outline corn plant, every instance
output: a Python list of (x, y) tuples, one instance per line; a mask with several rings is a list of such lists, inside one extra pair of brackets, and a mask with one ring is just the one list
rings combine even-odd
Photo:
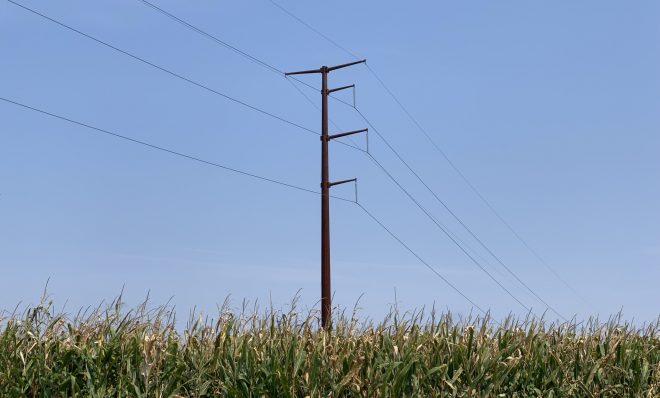
[(531, 317), (521, 320), (510, 317), (498, 323), (488, 317), (455, 318), (449, 313), (439, 314), (432, 310), (400, 314), (394, 309), (382, 321), (360, 320), (355, 311), (347, 314), (338, 310), (331, 330), (321, 330), (317, 312), (298, 311), (295, 301), (288, 311), (242, 307), (232, 311), (226, 302), (214, 318), (191, 317), (185, 327), (178, 327), (174, 311), (166, 306), (150, 307), (145, 303), (133, 309), (125, 310), (120, 298), (111, 303), (71, 315), (55, 312), (51, 301), (46, 300), (20, 313), (5, 313), (0, 320), (0, 397), (437, 397), (660, 397), (660, 319), (641, 327), (624, 322), (618, 315), (603, 323), (595, 319), (580, 323), (550, 323)]

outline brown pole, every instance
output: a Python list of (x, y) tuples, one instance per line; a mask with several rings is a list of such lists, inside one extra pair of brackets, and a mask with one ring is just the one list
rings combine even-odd
[(321, 302), (322, 312), (321, 317), (322, 323), (322, 327), (326, 329), (330, 328), (332, 302), (331, 304), (331, 282), (330, 259), (330, 246), (329, 185), (329, 170), (328, 147), (329, 138), (328, 129), (328, 94), (327, 83), (328, 67), (321, 67), (322, 81), (322, 133), (321, 137), (322, 147), (321, 186), (321, 211), (322, 213), (321, 226)]
[(331, 186), (356, 181), (356, 179), (344, 180), (331, 183), (329, 180), (329, 169), (328, 146), (330, 140), (367, 131), (367, 129), (357, 130), (333, 135), (329, 135), (328, 122), (328, 95), (332, 92), (354, 87), (354, 85), (345, 86), (329, 90), (327, 84), (328, 72), (357, 64), (366, 62), (366, 60), (362, 60), (330, 67), (324, 66), (316, 70), (307, 70), (295, 72), (287, 72), (284, 76), (303, 74), (321, 73), (322, 77), (322, 87), (321, 91), (322, 99), (322, 132), (321, 137), (322, 147), (321, 178), (321, 300), (321, 324), (324, 329), (330, 329), (331, 325), (331, 315), (332, 303), (330, 259), (330, 215), (329, 190)]

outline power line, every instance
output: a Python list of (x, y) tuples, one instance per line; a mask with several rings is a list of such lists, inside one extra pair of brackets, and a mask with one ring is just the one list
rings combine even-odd
[(313, 130), (274, 114), (235, 98), (196, 81), (153, 63), (145, 59), (114, 46), (104, 41), (94, 37), (37, 11), (11, 0), (7, 1), (21, 8), (52, 22), (58, 25), (96, 42), (113, 50), (152, 67), (191, 84), (236, 103), (255, 111), (285, 123), (312, 134), (318, 135), (320, 134)]
[[(321, 108), (306, 94), (292, 81), (286, 75), (288, 81), (299, 94), (305, 98), (308, 103), (318, 111), (321, 112)], [(354, 140), (350, 137), (346, 137), (353, 145), (343, 142), (339, 139), (336, 140), (336, 142), (341, 144), (352, 148), (365, 153), (365, 150), (357, 146)], [(332, 118), (329, 118), (329, 121), (333, 126), (339, 130), (342, 129), (334, 122)], [(301, 80), (293, 79), (299, 82)], [(327, 97), (331, 97), (330, 95)]]
[[(276, 74), (284, 78), (302, 95), (315, 107), (318, 108), (299, 88), (288, 79), (292, 79), (316, 91), (319, 91), (315, 87), (293, 76), (286, 76), (284, 71), (263, 60), (258, 58), (218, 37), (198, 27), (154, 4), (146, 0), (136, 0), (147, 6), (159, 13), (203, 36), (210, 40), (227, 48), (242, 56), (252, 62), (263, 67), (267, 70)], [(362, 150), (349, 138), (353, 145), (340, 141), (336, 141), (343, 145), (351, 147), (355, 149)], [(336, 99), (348, 105), (349, 103)]]
[[(319, 192), (292, 184), (261, 176), (214, 162), (210, 161), (191, 155), (136, 139), (100, 128), (59, 115), (31, 106), (6, 98), (0, 96), (0, 100), (27, 109), (83, 127), (124, 140), (147, 147), (191, 160), (253, 178), (310, 193), (319, 194)], [(336, 197), (336, 199), (351, 201), (347, 199)]]
[[(403, 158), (389, 142), (373, 125), (370, 121), (358, 108), (346, 103), (347, 105), (351, 106), (372, 129), (385, 144), (406, 167), (442, 205), (479, 244), (486, 249), (489, 254), (495, 258), (497, 262), (535, 297), (549, 309), (561, 318), (565, 320), (566, 318), (543, 299), (523, 281), (497, 256), (484, 243), (439, 197), (409, 164)], [(387, 175), (392, 179), (392, 175), (387, 170), (373, 155), (359, 148), (354, 148), (365, 152), (372, 161)], [(462, 246), (470, 247), (462, 240), (453, 234), (449, 237), (463, 250)], [(292, 84), (315, 108), (319, 108), (293, 83)], [(442, 229), (445, 234), (451, 234), (445, 225)], [(498, 285), (501, 284), (497, 281), (484, 268), (484, 270)], [(407, 194), (413, 202), (419, 205), (415, 199), (406, 191)], [(527, 309), (518, 299), (513, 298)], [(396, 180), (395, 182), (401, 189), (402, 187)], [(435, 221), (434, 217), (430, 217)]]
[[(299, 186), (230, 167), (219, 163), (206, 160), (174, 150), (123, 135), (63, 116), (46, 111), (23, 103), (6, 98), (0, 97), (2, 101), (28, 110), (86, 128), (96, 132), (104, 134), (152, 149), (160, 151), (209, 166), (218, 168), (251, 178), (271, 183), (304, 192), (319, 195), (319, 192)], [(378, 219), (361, 204), (356, 201), (334, 196), (332, 198), (355, 204), (363, 210), (369, 217), (386, 231), (400, 244), (438, 277), (481, 312), (487, 314), (484, 310), (434, 268), (413, 250)]]
[[(243, 50), (192, 24), (164, 9), (146, 0), (136, 0), (140, 2), (180, 24), (213, 41), (233, 51), (251, 61), (267, 69), (268, 70), (284, 77), (285, 72), (269, 63), (250, 54)], [(295, 77), (288, 77), (316, 91), (318, 91), (317, 88)]]
[(479, 244), (482, 247), (511, 275), (537, 299), (558, 316), (566, 321), (566, 318), (542, 298), (531, 288), (512, 270), (471, 230), (463, 221), (460, 217), (451, 210), (448, 206), (426, 182), (419, 175), (399, 153), (372, 124), (363, 114), (357, 107), (356, 111), (376, 134), (405, 166), (416, 178), (432, 195), (445, 209)]
[(137, 0), (139, 1), (147, 6), (181, 24), (206, 37), (209, 39), (218, 43), (246, 58), (278, 74), (284, 74), (283, 71), (261, 60), (230, 44), (225, 41), (220, 39), (215, 36), (210, 34), (203, 30), (172, 14), (150, 2), (145, 0)]
[[(346, 103), (347, 105), (351, 106), (395, 155), (414, 176), (451, 215), (494, 259), (528, 291), (538, 300), (559, 317), (565, 320), (567, 319), (530, 287), (493, 252), (463, 221), (438, 195), (421, 177), (409, 164), (389, 142), (374, 126), (368, 118), (356, 107)], [(371, 153), (364, 151), (388, 176), (389, 172), (385, 169), (383, 165), (379, 163)], [(461, 245), (470, 247), (466, 243), (461, 241)], [(451, 239), (461, 240), (454, 235)], [(302, 91), (301, 94), (308, 98)], [(442, 231), (446, 233), (449, 231)]]
[[(225, 47), (230, 49), (251, 61), (266, 68), (267, 69), (278, 74), (285, 74), (282, 70), (250, 54), (205, 31), (175, 15), (157, 6), (146, 0), (137, 0), (160, 13), (201, 35)], [(455, 237), (451, 236), (445, 228), (440, 227), (447, 236), (457, 245), (492, 279), (519, 303), (526, 309), (529, 310), (523, 303), (514, 296), (482, 266), (456, 241)], [(298, 92), (313, 106), (318, 110), (318, 106), (292, 82), (287, 79)], [(370, 155), (370, 157), (388, 176), (392, 177), (377, 160)], [(307, 86), (318, 92), (318, 89), (294, 77), (291, 77), (296, 81)], [(339, 99), (335, 98), (337, 100), (349, 106), (351, 105)], [(355, 146), (348, 145), (356, 149), (366, 152)], [(368, 122), (364, 116), (360, 112), (360, 116)], [(389, 143), (385, 141), (388, 146), (393, 150)], [(378, 133), (378, 134), (384, 141), (384, 138)], [(324, 36), (327, 40), (331, 40), (329, 38)], [(399, 155), (395, 152), (400, 159), (402, 160)], [(322, 35), (323, 34), (317, 31), (317, 33)], [(461, 221), (461, 225), (465, 225)], [(335, 126), (337, 125), (333, 122), (332, 122)], [(397, 185), (401, 186), (395, 181)], [(274, 1), (273, 4), (277, 5)], [(309, 28), (313, 29), (310, 25)]]
[[(7, 1), (35, 14), (105, 46), (132, 58), (199, 87), (256, 111), (291, 125), (312, 133), (319, 134), (312, 130), (239, 100), (225, 94), (181, 75), (164, 68), (144, 59), (112, 45), (47, 16), (34, 10), (10, 0)], [(444, 229), (440, 227), (447, 236), (474, 262), (492, 279), (510, 295), (515, 300), (525, 308), (530, 310), (507, 289), (489, 273)], [(279, 70), (236, 48), (214, 37), (175, 17), (171, 14), (164, 12), (168, 15), (183, 23), (199, 32), (208, 36), (255, 61), (276, 71), (280, 71)], [(139, 0), (152, 6), (161, 11), (163, 10), (143, 0)], [(359, 148), (343, 143), (358, 150)], [(387, 173), (381, 164), (378, 165)], [(371, 158), (377, 162), (375, 158)]]
[[(455, 164), (417, 120), (408, 110), (370, 66), (369, 64), (364, 64), (367, 68), (389, 95), (397, 104), (418, 129), (427, 139), (437, 151), (464, 182), (487, 207), (527, 250), (561, 282), (582, 300), (588, 303), (586, 299), (574, 288), (530, 246), (527, 242), (502, 216), (476, 187)], [(550, 307), (551, 308), (556, 314), (556, 311)]]
[[(439, 197), (419, 175), (409, 165), (389, 142), (373, 125), (370, 121), (358, 108), (346, 103), (348, 105), (356, 109), (355, 110), (394, 154), (408, 169), (432, 194), (442, 205), (480, 245), (486, 249), (489, 254), (495, 258), (498, 263), (535, 297), (549, 309), (565, 321), (565, 317), (543, 299), (523, 281), (497, 256), (484, 243)], [(372, 161), (387, 175), (392, 178), (391, 174), (387, 170), (372, 154), (357, 147), (351, 146), (355, 149), (365, 152)], [(462, 245), (473, 251), (475, 255), (484, 260), (483, 258), (476, 253), (467, 243), (460, 239), (457, 235), (453, 234), (444, 225), (445, 233), (450, 233), (452, 240), (454, 239), (460, 243), (459, 247)], [(318, 108), (307, 95), (302, 92), (292, 81), (291, 83), (318, 111)], [(413, 199), (414, 204), (417, 201)], [(412, 199), (412, 195), (408, 196)]]
[(359, 57), (333, 40), (329, 37), (323, 33), (307, 23), (303, 20), (298, 17), (279, 4), (272, 0), (269, 0), (272, 4), (291, 17), (326, 40), (352, 57), (359, 60)]
[[(362, 113), (354, 106), (357, 113), (365, 120), (378, 136), (397, 157), (408, 169), (433, 195), (443, 206), (477, 241), (482, 246), (520, 283), (548, 308), (561, 318), (567, 319), (544, 300), (524, 282), (498, 257), (486, 246), (482, 240), (478, 238), (468, 226), (450, 209), (418, 174), (411, 167), (396, 150)], [(446, 226), (442, 225), (414, 198), (370, 152), (362, 151), (401, 189), (426, 215), (458, 247), (492, 280), (510, 296), (524, 308), (529, 311), (531, 310), (524, 304), (495, 278), (485, 267), (471, 255), (467, 251), (463, 246), (469, 246), (463, 242), (449, 231)], [(307, 98), (306, 94), (302, 93)]]
[[(583, 300), (586, 301), (571, 285), (560, 276), (558, 272), (545, 261), (514, 229), (469, 180), (442, 149), (394, 94), (391, 90), (369, 64), (364, 63), (368, 70), (407, 116), (431, 143), (433, 147), (437, 150), (459, 176), (489, 209), (528, 250), (540, 262), (549, 270), (567, 287)], [(268, 0), (274, 5), (282, 11), (336, 47), (355, 59), (359, 59), (359, 57), (291, 12), (273, 0)], [(368, 124), (370, 122), (360, 113), (363, 118)], [(537, 298), (546, 304), (543, 300), (538, 297)], [(548, 307), (556, 313), (549, 305)], [(341, 101), (350, 106), (347, 102)], [(357, 111), (357, 107), (353, 106)], [(498, 263), (501, 260), (497, 259)]]
[(368, 216), (382, 228), (393, 238), (402, 246), (414, 256), (419, 261), (433, 272), (437, 276), (443, 280), (444, 282), (465, 299), (481, 312), (486, 315), (486, 312), (463, 293), (454, 285), (450, 282), (441, 274), (433, 267), (422, 258), (405, 243), (377, 218), (363, 206), (359, 203), (356, 203)]
[(453, 237), (451, 233), (450, 234), (445, 226), (444, 226), (405, 189), (393, 175), (386, 170), (378, 160), (369, 153), (367, 155), (372, 159), (372, 160), (406, 195), (436, 226), (441, 231), (483, 272), (516, 302), (529, 312), (531, 312), (531, 308), (528, 307), (500, 282), (478, 261)]
[[(263, 110), (229, 96), (223, 93), (176, 73), (162, 67), (92, 36), (70, 26), (35, 10), (11, 0), (6, 0), (21, 8), (65, 28), (125, 55), (192, 84), (257, 111), (314, 134), (319, 135), (315, 131), (299, 125)], [(201, 30), (156, 6), (144, 0), (138, 0), (184, 24), (190, 28), (224, 45), (258, 63), (274, 71), (281, 72), (280, 70), (213, 36)], [(60, 118), (77, 124), (84, 125), (84, 124), (21, 104), (7, 99), (1, 98), (4, 100), (51, 116)], [(171, 153), (186, 157), (188, 156), (171, 150)], [(318, 91), (317, 89), (295, 78), (299, 82), (313, 88)], [(134, 140), (133, 141), (150, 146), (152, 145)], [(343, 143), (342, 144), (350, 146), (362, 151), (362, 149)], [(200, 159), (189, 157), (198, 161), (207, 162)], [(153, 146), (154, 148), (169, 151), (165, 149)], [(94, 128), (91, 126), (85, 125), (85, 127)], [(121, 137), (131, 140), (133, 140), (127, 137)]]
[[(461, 239), (457, 235), (452, 233), (448, 228), (447, 232), (452, 234), (453, 238), (457, 240), (462, 246), (466, 247), (472, 251), (474, 255), (483, 261), (488, 262), (481, 255), (472, 248), (471, 248), (469, 244)], [(303, 92), (291, 81), (290, 82), (300, 93), (302, 95), (318, 110), (322, 110)], [(377, 162), (374, 162), (379, 166), (379, 170), (384, 171), (388, 174), (385, 167), (381, 164)], [(371, 155), (369, 152), (357, 147), (351, 147), (361, 151), (366, 154)], [(329, 120), (334, 126), (340, 130), (342, 130), (339, 126), (330, 119)], [(363, 118), (369, 125), (373, 127), (369, 121), (361, 114)], [(367, 157), (373, 162), (376, 160), (370, 156)], [(374, 131), (377, 132), (377, 131), (374, 127)], [(384, 140), (383, 136), (380, 138)], [(558, 314), (560, 317), (562, 315)]]
[[(280, 69), (240, 49), (186, 21), (179, 17), (157, 6), (146, 0), (137, 0), (142, 3), (199, 34), (243, 56), (249, 60), (258, 64), (278, 74), (284, 74)], [(519, 303), (529, 310), (524, 304), (514, 296), (482, 266), (457, 242), (454, 236), (449, 235), (446, 229), (441, 227), (441, 228), (452, 240), (456, 244), (474, 261), (478, 264), (481, 269), (492, 279)], [(430, 190), (429, 186), (421, 180), (419, 176), (410, 167), (384, 138), (381, 134), (377, 132), (379, 136), (415, 176)], [(555, 311), (523, 282), (505, 265), (498, 259), (498, 261), (519, 281), (548, 307)], [(300, 94), (316, 108), (319, 109), (314, 102), (296, 86), (293, 82), (289, 81)], [(379, 163), (371, 156), (372, 160), (376, 162), (381, 169), (391, 176), (380, 163)], [(295, 80), (317, 91), (317, 89), (295, 78)], [(441, 201), (443, 205), (456, 219), (456, 215)], [(357, 111), (365, 121), (369, 122), (359, 110)], [(459, 218), (458, 220), (463, 227), (468, 228)], [(358, 147), (346, 144), (351, 147), (363, 151)], [(477, 238), (478, 242), (483, 246), (483, 242)], [(433, 192), (431, 193), (439, 200), (438, 196)], [(336, 99), (348, 105), (349, 103)], [(476, 237), (470, 230), (471, 235)], [(358, 110), (353, 105), (350, 106)], [(488, 249), (489, 253), (493, 253)]]

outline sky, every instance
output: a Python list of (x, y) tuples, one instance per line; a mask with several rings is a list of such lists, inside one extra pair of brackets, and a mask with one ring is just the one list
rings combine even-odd
[[(330, 146), (330, 179), (358, 178), (359, 202), (420, 257), (472, 301), (498, 319), (508, 315), (543, 314), (547, 308), (504, 269), (498, 259), (565, 318), (607, 317), (622, 310), (624, 318), (640, 322), (656, 320), (660, 306), (660, 89), (660, 5), (657, 1), (453, 2), (443, 1), (379, 2), (277, 0), (283, 7), (366, 61), (463, 175), (546, 263), (536, 258), (480, 199), (362, 64), (330, 73), (329, 87), (356, 84), (356, 107), (444, 203), (489, 249), (482, 247), (371, 131), (368, 151), (515, 299), (484, 273), (363, 152), (333, 142)], [(244, 300), (284, 309), (297, 294), (301, 309), (317, 308), (320, 295), (320, 197), (157, 151), (0, 101), (0, 310), (37, 303), (46, 286), (57, 307), (70, 311), (111, 300), (123, 291), (123, 300), (131, 307), (148, 297), (154, 305), (170, 302), (184, 318), (190, 311), (212, 315), (227, 296), (236, 307)], [(236, 169), (317, 191), (320, 174), (320, 144), (314, 135), (183, 81), (46, 20), (6, 1), (0, 2), (0, 97)], [(21, 4), (187, 78), (316, 132), (320, 131), (320, 93), (285, 78), (154, 11), (138, 0), (48, 2), (15, 0)], [(351, 201), (331, 201), (332, 287), (335, 305), (352, 310), (357, 303), (360, 316), (378, 319), (395, 303), (403, 310), (433, 307), (464, 315), (476, 310)], [(167, 0), (154, 3), (203, 30), (284, 72), (352, 62), (353, 58), (266, 0), (180, 2)], [(369, 127), (353, 108), (330, 100), (331, 133)], [(333, 195), (354, 199), (353, 185), (332, 187)], [(310, 86), (320, 87), (318, 74), (299, 77)], [(354, 144), (366, 149), (366, 136), (354, 136)], [(353, 94), (345, 91), (335, 96), (352, 104)]]

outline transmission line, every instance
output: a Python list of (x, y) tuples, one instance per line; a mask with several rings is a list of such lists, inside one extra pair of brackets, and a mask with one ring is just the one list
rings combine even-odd
[(356, 111), (376, 134), (405, 166), (415, 177), (432, 195), (459, 224), (478, 242), (480, 246), (484, 248), (497, 262), (538, 300), (559, 317), (566, 321), (567, 319), (552, 306), (545, 301), (496, 255), (463, 221), (458, 215), (451, 210), (448, 206), (436, 193), (419, 175), (379, 131), (373, 125), (362, 113), (359, 109), (355, 108)]
[[(59, 115), (19, 102), (6, 98), (0, 97), (1, 100), (14, 105), (55, 118), (111, 136), (137, 144), (139, 144), (155, 150), (161, 151), (184, 158), (246, 176), (279, 185), (310, 193), (321, 194), (317, 191), (277, 180), (261, 176), (224, 165), (180, 152), (123, 135), (85, 123), (77, 121), (67, 117)], [(336, 199), (351, 201), (347, 199), (336, 197)]]
[[(405, 160), (379, 131), (372, 124), (357, 107), (351, 106), (374, 131), (377, 135), (406, 167), (442, 205), (479, 244), (486, 249), (489, 254), (495, 258), (497, 262), (525, 288), (535, 297), (556, 315), (565, 320), (566, 318), (542, 298), (531, 288), (516, 274), (497, 256), (485, 244), (440, 198), (409, 164)], [(499, 286), (517, 302), (530, 312), (530, 308), (526, 306), (506, 288), (491, 274), (471, 255), (462, 246), (470, 247), (466, 243), (462, 241), (448, 230), (446, 226), (440, 225), (438, 221), (424, 208), (420, 204), (389, 172), (369, 151), (363, 151), (378, 167), (382, 171), (424, 212), (426, 216), (430, 218), (442, 232), (448, 236), (467, 256)], [(301, 90), (300, 92), (311, 102), (311, 101)]]
[[(162, 67), (83, 32), (25, 6), (11, 0), (9, 2), (48, 20), (83, 36), (116, 51), (180, 79), (256, 111), (311, 133), (318, 135), (315, 131), (307, 128), (237, 99), (216, 90), (177, 73)], [(224, 42), (169, 13), (144, 0), (138, 0), (151, 6), (200, 33), (205, 35), (243, 55), (252, 60), (275, 71), (279, 72), (279, 70), (239, 49)], [(420, 207), (441, 230), (474, 262), (494, 281), (517, 302), (526, 309), (531, 310), (526, 306), (497, 280), (475, 259), (463, 248), (447, 230), (437, 223), (437, 221), (424, 209)], [(372, 156), (370, 156), (379, 166), (383, 171), (391, 177), (385, 168)], [(345, 143), (342, 144), (361, 150), (361, 149)], [(412, 196), (408, 194), (418, 206), (419, 204)], [(396, 180), (395, 182), (399, 187), (403, 188)]]
[[(312, 134), (320, 135), (320, 133), (255, 106), (226, 94), (182, 75), (160, 66), (154, 63), (119, 48), (70, 26), (35, 10), (11, 0), (6, 0), (9, 2), (47, 20), (96, 42), (113, 50), (152, 67), (179, 79), (236, 103), (255, 111)], [(218, 39), (216, 40), (220, 42), (242, 54), (244, 54), (252, 60), (273, 69), (277, 70), (264, 62), (259, 61), (254, 57)], [(341, 141), (337, 141), (339, 144), (361, 150), (359, 147)]]
[[(213, 41), (233, 51), (251, 61), (279, 75), (284, 76), (285, 72), (269, 63), (250, 54), (233, 45), (202, 29), (173, 14), (162, 8), (146, 0), (136, 0), (180, 24)], [(318, 91), (317, 88), (295, 77), (288, 77), (310, 88)]]
[[(426, 138), (430, 142), (432, 146), (445, 160), (461, 179), (486, 206), (528, 251), (563, 284), (567, 287), (582, 300), (588, 303), (586, 299), (574, 288), (552, 267), (543, 259), (511, 225), (492, 205), (449, 157), (445, 152), (407, 109), (384, 82), (369, 65), (365, 63), (365, 65), (370, 72), (417, 128)], [(555, 311), (552, 307), (547, 307), (565, 320), (566, 319)], [(497, 261), (501, 263), (500, 259), (493, 255)], [(534, 293), (532, 294), (542, 301), (546, 303)]]
[[(196, 26), (147, 0), (137, 0), (148, 7), (193, 31), (205, 37), (210, 40), (227, 48), (242, 56), (252, 62), (284, 78), (308, 101), (318, 110), (318, 106), (296, 86), (292, 83), (290, 79), (294, 80), (318, 92), (317, 88), (294, 76), (286, 76), (284, 71), (263, 60), (256, 57), (218, 37)], [(340, 141), (336, 141), (341, 144), (356, 149), (361, 150), (349, 136), (348, 140), (354, 144), (352, 145)], [(335, 99), (342, 102), (347, 105), (351, 105), (343, 101), (336, 98)]]
[[(284, 76), (284, 72), (272, 65), (209, 33), (165, 10), (146, 0), (137, 0), (142, 3), (199, 34), (231, 50), (253, 62), (264, 67), (268, 70)], [(470, 258), (474, 262), (492, 279), (519, 303), (526, 309), (529, 310), (526, 306), (498, 281), (475, 259), (457, 242), (454, 236), (450, 236), (446, 228), (440, 227), (443, 232), (449, 236), (451, 240), (463, 250)], [(497, 258), (498, 261), (520, 282), (536, 297), (549, 308), (550, 308), (561, 317), (558, 313), (525, 284), (505, 265)], [(378, 131), (378, 135), (406, 166), (417, 178), (421, 180), (418, 174), (413, 171), (410, 167), (384, 138)], [(318, 108), (309, 97), (299, 90), (300, 89), (291, 82), (294, 87), (302, 95), (316, 108)], [(372, 156), (369, 157), (387, 174), (392, 177), (383, 166)], [(370, 123), (359, 110), (352, 105), (338, 99), (340, 101), (356, 109), (362, 118), (368, 123)], [(318, 91), (316, 88), (296, 78), (295, 80)], [(444, 207), (456, 218), (456, 215), (441, 201)], [(365, 151), (353, 145), (344, 144), (359, 150)], [(459, 218), (458, 220), (463, 227), (468, 228)], [(422, 181), (425, 187), (430, 190), (428, 185)], [(483, 242), (477, 238), (478, 242), (483, 246)], [(439, 200), (438, 196), (433, 192), (431, 193)], [(437, 225), (437, 220), (432, 219)], [(470, 230), (471, 235), (476, 237)], [(488, 248), (489, 253), (493, 253)]]
[[(464, 182), (479, 198), (488, 208), (505, 226), (524, 247), (561, 282), (582, 300), (588, 303), (588, 301), (574, 288), (530, 246), (527, 242), (504, 218), (470, 181), (467, 177), (449, 157), (396, 96), (392, 91), (371, 67), (368, 63), (364, 63), (368, 70), (413, 123), (417, 128), (431, 143), (435, 150), (439, 152), (441, 155)], [(359, 57), (288, 10), (273, 0), (269, 0), (272, 4), (307, 28), (350, 56), (355, 59), (359, 59)], [(344, 101), (339, 100), (347, 105), (352, 106)]]
[[(244, 176), (300, 191), (317, 195), (320, 195), (320, 192), (271, 178), (266, 177), (227, 166), (216, 162), (210, 161), (191, 155), (133, 138), (60, 115), (37, 108), (8, 98), (0, 97), (0, 100), (12, 105), (44, 115), (54, 118), (107, 135), (152, 149), (163, 152), (206, 165), (218, 168)], [(486, 316), (488, 313), (484, 310), (440, 273), (411, 248), (381, 221), (370, 212), (361, 204), (356, 201), (334, 196), (330, 196), (336, 199), (355, 204), (361, 209), (375, 222), (382, 228), (402, 246), (445, 283), (473, 306)]]
[(272, 4), (291, 17), (303, 25), (335, 46), (355, 59), (359, 59), (359, 57), (347, 49), (336, 42), (328, 36), (316, 29), (312, 26), (273, 0), (269, 0)]
[[(468, 179), (458, 167), (431, 137), (428, 133), (394, 94), (368, 63), (364, 63), (368, 70), (415, 125), (425, 136), (459, 176), (489, 209), (532, 254), (532, 255), (548, 269), (565, 285), (584, 301), (586, 301), (575, 289), (558, 274), (556, 270), (547, 263), (512, 227)], [(324, 39), (350, 56), (355, 59), (359, 59), (359, 57), (335, 41), (294, 14), (273, 0), (268, 0), (274, 5), (282, 11)], [(515, 275), (513, 276), (540, 301), (556, 314), (565, 320), (565, 318), (550, 306)], [(507, 266), (489, 249), (483, 245), (483, 242), (475, 236), (473, 236), (497, 261), (511, 273)], [(366, 122), (369, 123), (365, 116), (359, 112), (357, 107), (337, 98), (333, 98), (355, 109)], [(418, 175), (412, 170), (411, 171), (419, 179)], [(436, 193), (432, 192), (433, 196), (437, 197)], [(462, 221), (458, 220), (460, 224), (464, 226)], [(423, 185), (427, 186), (427, 184), (421, 181)], [(453, 213), (450, 209), (446, 209), (451, 213)], [(442, 202), (443, 207), (447, 207)], [(472, 231), (467, 231), (472, 235)]]
[(454, 285), (450, 282), (441, 274), (433, 267), (422, 258), (405, 243), (377, 218), (362, 205), (360, 203), (356, 203), (358, 207), (362, 209), (367, 215), (383, 229), (394, 239), (415, 257), (424, 265), (431, 270), (434, 274), (440, 278), (455, 291), (459, 294), (481, 312), (486, 315), (486, 312), (463, 293)]
[(207, 32), (170, 13), (162, 8), (146, 0), (137, 0), (149, 7), (175, 21), (219, 44), (220, 44), (242, 56), (254, 62), (275, 73), (283, 75), (283, 71), (253, 56)]
[[(379, 131), (367, 117), (355, 106), (344, 102), (347, 105), (351, 106), (395, 155), (414, 176), (451, 215), (496, 261), (528, 291), (540, 302), (562, 319), (566, 321), (566, 318), (536, 292), (526, 283), (489, 248), (465, 223), (439, 196), (421, 177)], [(401, 188), (402, 187), (392, 176), (387, 170), (370, 152), (362, 150), (381, 170)], [(439, 226), (444, 233), (460, 248), (464, 251), (461, 245), (469, 247), (466, 243), (461, 241), (456, 235), (450, 236), (448, 229)], [(479, 264), (478, 265), (494, 281), (501, 287), (504, 288), (494, 277)], [(516, 298), (506, 289), (505, 289), (518, 303), (528, 310), (530, 310)], [(419, 206), (419, 203), (406, 191), (404, 191), (415, 204)], [(432, 217), (423, 209), (422, 210), (437, 224), (437, 220)], [(313, 103), (305, 94), (296, 87), (309, 101)], [(476, 260), (466, 252), (466, 253), (474, 263)]]
[(136, 60), (177, 78), (238, 104), (255, 111), (312, 134), (319, 135), (319, 133), (313, 130), (274, 114), (226, 94), (182, 75), (160, 66), (145, 59), (121, 49), (106, 42), (83, 32), (37, 11), (11, 0), (7, 1), (23, 9), (65, 28), (124, 55)]
[(436, 226), (441, 231), (484, 273), (515, 301), (530, 313), (532, 309), (528, 307), (498, 280), (478, 261), (457, 241), (442, 223), (441, 223), (409, 193), (393, 175), (387, 171), (375, 157), (369, 153), (367, 154), (372, 160), (399, 188)]
[[(363, 150), (359, 148), (355, 148), (363, 152), (367, 155), (368, 159), (378, 166), (378, 169), (385, 173), (389, 177), (393, 180), (391, 173), (379, 162), (377, 160), (370, 152)], [(472, 248), (468, 244), (455, 234), (453, 234), (445, 225), (446, 233), (452, 234), (452, 237), (462, 245), (473, 251), (475, 256), (487, 262)], [(291, 83), (317, 110), (320, 110), (307, 95), (298, 88), (292, 81)], [(331, 120), (329, 121), (340, 130), (343, 130)], [(409, 192), (405, 192), (410, 196), (407, 197), (411, 198)], [(368, 120), (364, 119), (364, 120), (371, 125)], [(395, 181), (394, 181), (395, 185), (400, 185)], [(417, 202), (413, 198), (413, 203)], [(381, 139), (385, 139), (382, 136)], [(378, 131), (374, 129), (374, 131)]]
[[(299, 94), (304, 97), (307, 102), (318, 111), (321, 112), (321, 108), (306, 94), (292, 81), (288, 79), (287, 75), (287, 80)], [(362, 152), (366, 152), (364, 149), (360, 148), (350, 136), (346, 137), (341, 138), (347, 138), (353, 145), (348, 144), (338, 140), (336, 142), (352, 148)], [(329, 122), (338, 130), (342, 130), (334, 121), (332, 118), (328, 118)], [(299, 82), (301, 80), (293, 79)], [(332, 97), (329, 94), (328, 97)]]

